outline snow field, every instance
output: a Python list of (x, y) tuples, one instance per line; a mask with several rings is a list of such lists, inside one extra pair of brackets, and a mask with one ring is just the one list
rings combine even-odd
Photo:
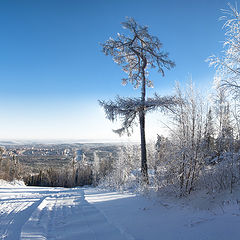
[(215, 200), (216, 204), (210, 207), (210, 198), (202, 193), (189, 199), (180, 199), (157, 196), (151, 196), (148, 198), (142, 196), (126, 193), (122, 193), (98, 191), (95, 189), (86, 189), (85, 196), (88, 202), (92, 204), (102, 212), (110, 222), (119, 228), (123, 232), (130, 234), (134, 239), (139, 240), (201, 240), (240, 240), (240, 204), (236, 201), (226, 201), (226, 204), (222, 205)]
[[(47, 239), (68, 239), (73, 240), (82, 239), (91, 240), (95, 239), (104, 240), (110, 239), (121, 240), (129, 239), (106, 219), (102, 213), (92, 205), (85, 200), (84, 189), (78, 188), (74, 189), (52, 188), (32, 188), (25, 187), (24, 189), (14, 188), (9, 189), (5, 188), (0, 194), (0, 196), (4, 195), (4, 197), (1, 201), (0, 206), (1, 211), (0, 220), (0, 239), (8, 239), (15, 240), (19, 239), (23, 240), (32, 239), (40, 240)], [(23, 191), (25, 191), (25, 196), (23, 196)]]
[[(45, 239), (52, 240), (58, 239), (65, 240), (136, 240), (190, 240), (194, 239), (213, 240), (238, 240), (240, 235), (240, 205), (238, 201), (226, 201), (221, 206), (217, 203), (215, 206), (208, 209), (209, 200), (205, 198), (201, 201), (200, 197), (193, 203), (194, 200), (189, 200), (183, 199), (178, 201), (158, 196), (147, 198), (140, 195), (99, 190), (95, 188), (77, 188), (73, 189), (14, 186), (4, 187), (0, 186), (0, 239), (17, 240), (28, 240), (32, 239), (37, 240), (41, 240)], [(195, 206), (200, 206), (200, 202), (202, 202), (201, 211)]]

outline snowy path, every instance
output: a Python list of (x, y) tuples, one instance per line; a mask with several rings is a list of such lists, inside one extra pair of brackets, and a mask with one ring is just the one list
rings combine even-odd
[[(0, 239), (18, 239), (21, 231), (22, 226), (29, 218), (36, 208), (40, 205), (44, 198), (44, 196), (39, 196), (37, 197), (34, 193), (34, 197), (29, 196), (25, 197), (23, 192), (18, 190), (12, 194), (12, 190), (4, 191), (4, 193), (0, 192), (1, 196), (0, 201)], [(10, 195), (10, 197), (7, 196)]]
[[(190, 240), (194, 239), (211, 240), (239, 240), (240, 232), (240, 201), (230, 202), (220, 207), (208, 209), (210, 201), (201, 201), (202, 206), (201, 210), (194, 208), (191, 200), (191, 206), (185, 201), (183, 206), (180, 202), (157, 198), (149, 199), (129, 193), (123, 193), (107, 191), (102, 191), (92, 188), (83, 188), (69, 189), (59, 188), (21, 187), (8, 187), (0, 186), (0, 239), (3, 240), (53, 240), (57, 239), (66, 240), (159, 240)], [(193, 201), (199, 201), (198, 197)]]
[(36, 188), (22, 188), (21, 190), (17, 189), (10, 191), (5, 191), (0, 201), (0, 239), (9, 239), (13, 240), (22, 239), (22, 240), (33, 239), (38, 240), (43, 239), (47, 239), (51, 240), (56, 239), (65, 239), (108, 240), (126, 240), (130, 238), (119, 231), (120, 230), (109, 222), (99, 210), (85, 200), (84, 189), (72, 189)]

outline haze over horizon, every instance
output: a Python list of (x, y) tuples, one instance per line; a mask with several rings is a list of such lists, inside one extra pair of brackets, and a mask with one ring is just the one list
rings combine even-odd
[[(104, 113), (98, 104), (98, 99), (113, 99), (116, 95), (125, 96), (139, 96), (139, 90), (135, 90), (132, 85), (122, 86), (121, 79), (124, 75), (120, 67), (102, 53), (99, 43), (103, 43), (110, 37), (115, 37), (118, 32), (125, 33), (120, 23), (124, 21), (126, 16), (133, 17), (139, 24), (149, 26), (149, 32), (153, 35), (158, 37), (163, 44), (163, 50), (169, 53), (169, 58), (175, 61), (176, 67), (170, 71), (166, 70), (164, 79), (159, 73), (153, 72), (149, 74), (154, 83), (154, 88), (146, 90), (149, 97), (155, 92), (161, 95), (169, 95), (173, 93), (174, 84), (177, 80), (184, 87), (190, 76), (200, 90), (205, 93), (211, 87), (215, 69), (210, 69), (205, 61), (210, 55), (221, 53), (224, 36), (222, 29), (223, 22), (218, 20), (222, 15), (221, 9), (228, 9), (227, 2), (223, 0), (204, 1), (178, 0), (163, 1), (149, 0), (98, 1), (96, 0), (87, 1), (48, 0), (38, 1), (22, 0), (0, 1), (0, 22), (1, 28), (0, 51), (0, 139), (44, 140), (84, 139), (97, 140), (134, 141), (139, 140), (139, 131), (137, 127), (131, 139), (126, 136), (120, 138), (111, 131), (115, 126), (105, 119)], [(166, 134), (166, 129), (161, 123), (162, 117), (160, 113), (155, 113), (147, 116), (146, 134), (147, 139), (155, 139), (157, 134)]]

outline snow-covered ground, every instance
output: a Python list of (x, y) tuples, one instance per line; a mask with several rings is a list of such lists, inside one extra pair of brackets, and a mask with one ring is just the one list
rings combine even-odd
[(174, 240), (183, 239), (189, 240), (197, 239), (236, 240), (240, 239), (240, 202), (236, 201), (223, 201), (219, 199), (216, 201), (204, 198), (203, 200), (194, 198), (186, 200), (172, 200), (159, 197), (147, 198), (142, 196), (129, 193), (110, 192), (92, 188), (78, 188), (72, 189), (56, 188), (26, 187), (20, 184), (16, 185), (4, 185), (1, 181), (0, 190), (0, 239), (9, 239), (13, 240), (24, 239), (24, 240), (31, 239), (37, 240), (44, 239), (55, 239), (72, 240), (76, 239), (89, 240), (154, 240), (161, 239), (166, 240), (170, 239)]

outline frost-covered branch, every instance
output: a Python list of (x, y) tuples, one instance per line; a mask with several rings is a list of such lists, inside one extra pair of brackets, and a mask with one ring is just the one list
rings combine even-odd
[[(118, 33), (117, 37), (116, 39), (110, 38), (103, 44), (101, 44), (103, 52), (107, 55), (111, 55), (116, 63), (122, 66), (123, 71), (127, 73), (128, 77), (123, 79), (123, 84), (129, 82), (133, 84), (137, 89), (141, 85), (142, 77), (142, 73), (141, 68), (146, 60), (147, 68), (156, 68), (164, 77), (164, 68), (169, 69), (175, 66), (175, 63), (168, 58), (168, 53), (162, 52), (162, 44), (157, 37), (149, 35), (148, 28), (149, 27), (138, 25), (133, 18), (127, 18), (127, 21), (122, 23), (123, 28), (130, 30), (133, 36), (128, 36)], [(146, 77), (146, 82), (151, 88), (152, 82)]]
[(170, 111), (174, 112), (175, 106), (179, 104), (182, 100), (174, 96), (166, 97), (161, 97), (157, 94), (152, 98), (148, 98), (145, 102), (143, 106), (140, 98), (123, 98), (118, 96), (115, 101), (109, 100), (111, 101), (99, 101), (99, 104), (105, 109), (106, 118), (113, 122), (120, 118), (122, 128), (113, 131), (121, 135), (124, 133), (131, 134), (133, 126), (136, 124), (136, 119), (139, 113), (143, 109), (146, 114), (146, 112), (158, 109), (163, 112)]
[(240, 91), (240, 15), (236, 5), (235, 7), (229, 4), (229, 10), (223, 10), (225, 15), (221, 19), (225, 21), (223, 28), (225, 31), (225, 35), (226, 37), (223, 45), (224, 49), (224, 56), (220, 57), (213, 55), (206, 60), (210, 63), (210, 66), (214, 66), (216, 69), (216, 74), (220, 81), (219, 87), (225, 88), (235, 94), (235, 96), (239, 95)]
[(147, 111), (151, 110), (155, 110), (157, 109), (164, 112), (169, 111), (174, 112), (175, 107), (183, 101), (182, 99), (178, 98), (175, 96), (166, 96), (162, 97), (157, 94), (154, 94), (156, 95), (152, 98), (148, 98), (146, 102), (145, 103), (145, 107)]

